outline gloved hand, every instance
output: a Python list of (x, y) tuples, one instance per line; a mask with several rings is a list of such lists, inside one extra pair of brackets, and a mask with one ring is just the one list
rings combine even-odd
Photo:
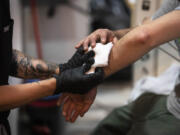
[(93, 59), (91, 59), (91, 62), (89, 62), (84, 65), (83, 66), (72, 69), (70, 69), (66, 70), (59, 75), (54, 75), (54, 78), (55, 76), (57, 82), (55, 94), (58, 94), (62, 92), (66, 92), (78, 94), (84, 94), (86, 93), (103, 81), (104, 77), (104, 72), (102, 68), (96, 68), (95, 73), (91, 74), (85, 74), (91, 67)]
[(60, 63), (59, 68), (61, 73), (66, 70), (74, 68), (81, 66), (86, 62), (92, 57), (94, 57), (95, 54), (94, 51), (89, 51), (89, 52), (85, 54), (85, 50), (84, 52), (83, 47), (80, 47), (80, 49), (79, 47), (75, 53), (67, 63), (61, 64)]

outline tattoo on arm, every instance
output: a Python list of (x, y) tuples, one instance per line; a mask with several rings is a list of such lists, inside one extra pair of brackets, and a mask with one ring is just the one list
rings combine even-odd
[(45, 62), (41, 60), (35, 59), (25, 55), (19, 51), (15, 50), (13, 50), (12, 64), (11, 65), (12, 70), (11, 71), (11, 75), (22, 78), (27, 79), (37, 78), (38, 79), (44, 79), (52, 77), (53, 74), (58, 74), (59, 71), (58, 64), (56, 64)]

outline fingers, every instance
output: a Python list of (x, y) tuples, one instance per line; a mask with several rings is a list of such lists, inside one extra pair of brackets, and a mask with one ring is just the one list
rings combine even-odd
[(105, 44), (107, 40), (108, 33), (106, 32), (102, 32), (101, 37), (100, 35), (101, 41), (101, 43)]
[(75, 109), (75, 104), (71, 103), (68, 109), (68, 111), (66, 117), (66, 121), (70, 121), (72, 114)]
[(75, 47), (76, 49), (83, 45), (84, 39), (80, 41)]
[(84, 106), (81, 111), (80, 114), (80, 115), (82, 118), (87, 111), (88, 111), (91, 106), (91, 104), (88, 104), (84, 105)]
[(90, 41), (88, 37), (84, 42), (83, 45), (85, 51), (87, 51), (90, 43)]
[(85, 50), (83, 51), (88, 51), (88, 46), (90, 42), (88, 38), (84, 40), (81, 40), (75, 47), (77, 50), (80, 46), (81, 47)]
[(62, 115), (65, 117), (67, 116), (67, 114), (69, 107), (71, 104), (71, 100), (69, 99), (64, 103), (62, 111)]
[(116, 44), (118, 40), (117, 37), (114, 37), (113, 40), (113, 44)]
[(86, 62), (85, 64), (88, 65), (92, 66), (95, 62), (94, 58), (89, 58)]
[(99, 34), (95, 35), (96, 34), (92, 35), (92, 37), (90, 41), (91, 41), (91, 44), (90, 44), (93, 49), (95, 47), (98, 40), (99, 40), (100, 36)]
[(74, 111), (73, 116), (72, 114), (71, 121), (72, 123), (75, 122), (75, 121), (78, 117), (80, 113), (79, 111)]
[(86, 61), (90, 58), (94, 57), (95, 56), (95, 52), (92, 50), (90, 51), (84, 55), (82, 59), (85, 61)]
[(91, 34), (86, 38), (85, 39), (80, 41), (75, 47), (76, 48), (80, 48), (78, 47), (83, 46), (84, 50), (87, 51), (88, 49), (89, 44), (93, 49), (95, 47), (97, 42), (99, 41), (104, 44), (108, 42), (114, 41), (113, 40), (114, 36), (115, 36), (113, 32), (111, 30), (105, 29), (99, 29), (97, 30)]
[(57, 101), (57, 106), (59, 106), (66, 102), (66, 100), (70, 97), (64, 93), (59, 97), (59, 99)]
[(85, 52), (83, 46), (80, 46), (77, 51), (79, 51), (77, 52), (83, 55)]
[(77, 104), (72, 101), (69, 100), (68, 102), (70, 103), (64, 104), (69, 107), (64, 107), (69, 109), (67, 110), (66, 111), (66, 115), (64, 115), (64, 116), (66, 120), (67, 121), (71, 122), (75, 122), (75, 121), (78, 117), (79, 116), (81, 111), (83, 107), (83, 105), (81, 105)]

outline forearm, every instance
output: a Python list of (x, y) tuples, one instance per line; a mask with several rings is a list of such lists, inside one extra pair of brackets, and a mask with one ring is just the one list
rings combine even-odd
[[(134, 27), (123, 29), (118, 30), (114, 31), (113, 32), (118, 39), (122, 38), (124, 36), (129, 32), (133, 30), (133, 29), (137, 27), (136, 25), (135, 27)], [(142, 21), (142, 25), (145, 24), (147, 24), (151, 22), (150, 18), (147, 18)]]
[[(106, 77), (114, 73), (132, 63), (139, 59), (141, 57), (149, 51), (154, 48), (161, 44), (171, 40), (175, 39), (180, 36), (180, 31), (177, 29), (180, 24), (180, 20), (179, 17), (180, 11), (177, 11), (170, 13), (154, 21), (148, 23), (144, 25), (138, 27), (129, 32), (114, 45), (111, 52), (109, 62), (109, 66), (104, 68), (105, 73)], [(171, 20), (168, 19), (171, 18)]]
[(118, 39), (122, 38), (122, 37), (132, 30), (132, 28), (128, 28), (126, 29), (122, 29), (114, 31), (113, 32)]
[(35, 59), (25, 55), (19, 51), (15, 50), (13, 50), (13, 56), (12, 60), (11, 69), (10, 75), (17, 77), (18, 77), (26, 79), (30, 79), (34, 78), (41, 79), (46, 79), (52, 77), (53, 74), (59, 74), (59, 69), (57, 64), (50, 63), (37, 59)]
[[(146, 35), (142, 32), (141, 28), (142, 27), (138, 27), (136, 28), (127, 34), (122, 38), (115, 44), (114, 45), (111, 51), (109, 58), (109, 64), (108, 66), (104, 68), (105, 74), (105, 76), (108, 76), (127, 66), (132, 63), (138, 59), (150, 50), (153, 49), (144, 42), (143, 43), (143, 38), (147, 38), (145, 37)], [(139, 31), (141, 31), (142, 33), (141, 33), (142, 35), (140, 37), (139, 33), (140, 35)]]
[(0, 111), (6, 110), (21, 106), (22, 105), (26, 104), (33, 101), (46, 96), (53, 95), (54, 91), (56, 88), (56, 80), (53, 78), (50, 79), (41, 81), (32, 83), (16, 85), (13, 86), (13, 85), (0, 86)]

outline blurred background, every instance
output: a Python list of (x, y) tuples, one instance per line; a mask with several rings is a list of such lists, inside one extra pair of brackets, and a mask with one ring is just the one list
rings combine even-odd
[[(114, 30), (132, 27), (140, 24), (144, 18), (149, 17), (159, 8), (163, 0), (11, 0), (11, 10), (12, 16), (15, 21), (13, 44), (13, 47), (33, 57), (40, 58), (57, 63), (62, 63), (67, 61), (75, 51), (74, 47), (76, 44), (90, 33), (99, 28), (106, 28)], [(12, 135), (33, 135), (37, 134), (42, 135), (37, 131), (40, 126), (46, 131), (56, 131), (56, 134), (63, 135), (88, 135), (104, 117), (112, 111), (116, 107), (122, 106), (127, 103), (129, 96), (136, 81), (143, 77), (151, 75), (152, 76), (157, 76), (166, 70), (171, 64), (175, 62), (172, 58), (161, 50), (154, 49), (140, 60), (134, 64), (120, 71), (105, 81), (98, 89), (98, 93), (95, 101), (88, 113), (82, 118), (78, 118), (76, 122), (72, 124), (66, 122), (61, 114), (61, 108), (56, 107), (54, 103), (58, 97), (48, 97), (37, 101), (12, 111), (9, 118), (12, 129)], [(36, 81), (37, 80), (20, 80), (16, 78), (10, 78), (10, 83), (13, 84)], [(178, 56), (177, 52), (174, 53), (172, 48), (168, 45), (164, 45), (163, 48)], [(50, 134), (55, 135), (53, 132)]]

